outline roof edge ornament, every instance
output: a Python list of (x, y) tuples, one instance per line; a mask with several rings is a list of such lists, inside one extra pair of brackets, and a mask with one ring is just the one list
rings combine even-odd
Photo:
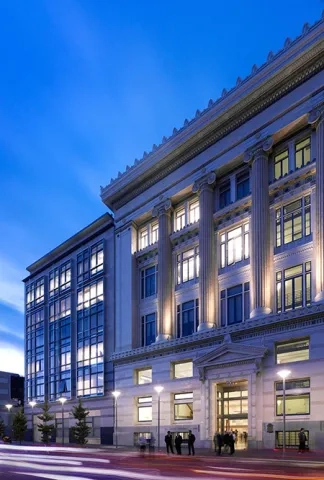
[[(255, 63), (252, 67), (251, 72), (246, 78), (250, 78), (257, 74), (260, 70), (271, 63), (280, 54), (286, 51), (293, 44), (302, 37), (306, 36), (310, 31), (320, 23), (324, 21), (324, 9), (320, 19), (316, 21), (311, 25), (306, 22), (303, 26), (301, 34), (293, 40), (289, 37), (285, 40), (283, 48), (276, 53), (269, 51), (266, 62), (264, 62), (259, 68)], [(202, 116), (203, 112), (197, 109), (194, 117), (190, 120), (186, 119), (184, 120), (183, 127), (179, 129), (174, 128), (171, 136), (169, 137), (163, 136), (161, 143), (158, 145), (153, 145), (151, 152), (144, 152), (142, 160), (157, 150), (170, 139), (181, 131), (190, 124)], [(245, 79), (238, 77), (235, 86), (229, 90), (223, 88), (221, 95), (215, 102), (211, 98), (208, 103), (208, 108), (210, 108), (217, 103), (218, 103), (225, 97), (238, 89)], [(109, 184), (105, 187), (103, 187), (103, 191), (110, 185), (117, 181), (130, 170), (142, 161), (135, 159), (134, 164), (124, 172), (118, 172), (117, 178), (111, 180)]]

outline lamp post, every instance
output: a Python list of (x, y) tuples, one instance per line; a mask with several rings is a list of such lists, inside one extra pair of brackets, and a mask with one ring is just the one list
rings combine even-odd
[(59, 402), (61, 403), (62, 409), (62, 445), (64, 445), (64, 405), (67, 399), (65, 397), (61, 397), (60, 399), (59, 397)]
[(118, 435), (117, 431), (118, 427), (118, 399), (121, 393), (120, 391), (113, 391), (112, 394), (114, 398), (115, 416), (115, 447), (117, 450), (118, 446)]
[(283, 384), (283, 454), (285, 454), (286, 446), (286, 406), (285, 402), (286, 390), (286, 378), (290, 375), (290, 371), (286, 369), (284, 369), (280, 371), (279, 370), (278, 375), (282, 378)]
[(33, 414), (33, 410), (36, 405), (36, 402), (34, 401), (30, 401), (29, 404), (31, 406), (32, 410), (32, 440), (34, 443), (34, 429)]
[(160, 449), (160, 395), (164, 388), (163, 386), (159, 385), (157, 386), (154, 387), (154, 388), (158, 395), (158, 452)]

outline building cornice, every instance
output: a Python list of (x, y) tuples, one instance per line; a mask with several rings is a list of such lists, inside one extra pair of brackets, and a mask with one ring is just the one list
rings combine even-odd
[(231, 336), (233, 342), (243, 341), (252, 338), (262, 337), (284, 331), (286, 332), (304, 327), (310, 327), (320, 325), (324, 325), (324, 305), (320, 304), (314, 304), (311, 306), (289, 312), (285, 312), (280, 314), (273, 314), (254, 320), (249, 320), (242, 324), (219, 328), (185, 337), (164, 342), (123, 352), (112, 354), (111, 359), (115, 364), (132, 362), (136, 360), (151, 358), (165, 354), (169, 354), (187, 350), (193, 351), (196, 349), (204, 348), (208, 346), (220, 344), (223, 342), (227, 335)]
[(93, 237), (98, 235), (110, 228), (114, 226), (114, 219), (109, 213), (105, 213), (89, 225), (74, 235), (54, 249), (26, 268), (31, 274), (23, 280), (25, 282), (51, 265), (59, 261), (83, 244), (91, 240)]
[(324, 18), (312, 27), (305, 26), (303, 34), (293, 42), (287, 41), (284, 49), (276, 55), (269, 55), (268, 60), (261, 68), (255, 69), (251, 75), (243, 81), (238, 81), (237, 86), (216, 102), (210, 102), (208, 108), (178, 130), (158, 147), (153, 148), (153, 152), (144, 155), (142, 161), (137, 161), (107, 187), (101, 189), (101, 196), (104, 203), (115, 211), (119, 208), (198, 154), (237, 128), (251, 118), (268, 107), (324, 68), (324, 41), (323, 36)]

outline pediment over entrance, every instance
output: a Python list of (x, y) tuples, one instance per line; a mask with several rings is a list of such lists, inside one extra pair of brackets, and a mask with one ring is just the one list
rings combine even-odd
[(256, 346), (243, 343), (224, 343), (204, 355), (203, 355), (195, 360), (195, 365), (198, 369), (202, 380), (206, 369), (213, 367), (214, 368), (219, 368), (228, 367), (232, 365), (252, 363), (259, 369), (262, 361), (267, 352), (267, 348), (262, 346)]

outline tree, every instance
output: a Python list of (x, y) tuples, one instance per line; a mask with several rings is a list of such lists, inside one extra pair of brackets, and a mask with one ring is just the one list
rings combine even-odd
[(23, 411), (23, 408), (20, 408), (15, 414), (13, 418), (12, 427), (13, 436), (14, 440), (18, 440), (20, 443), (24, 440), (26, 429), (27, 431), (27, 419)]
[(5, 433), (5, 424), (2, 418), (0, 418), (0, 437), (1, 439), (4, 435)]
[(74, 406), (72, 412), (73, 416), (77, 421), (76, 425), (72, 429), (72, 433), (77, 443), (81, 445), (86, 445), (88, 441), (87, 438), (90, 434), (91, 428), (87, 425), (86, 420), (90, 412), (83, 406), (81, 399), (79, 399), (78, 405)]
[(41, 407), (43, 412), (42, 414), (37, 416), (37, 418), (43, 423), (39, 423), (37, 426), (38, 431), (41, 433), (41, 441), (46, 444), (50, 442), (51, 436), (53, 431), (55, 427), (54, 423), (48, 423), (53, 421), (55, 417), (54, 416), (53, 414), (49, 413), (50, 407), (47, 401), (46, 401), (42, 407)]

